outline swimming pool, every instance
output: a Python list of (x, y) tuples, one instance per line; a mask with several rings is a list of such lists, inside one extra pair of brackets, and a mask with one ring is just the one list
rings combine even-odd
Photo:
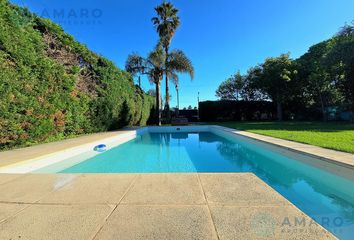
[(252, 172), (324, 227), (338, 237), (342, 239), (351, 239), (354, 234), (354, 170), (331, 163), (257, 141), (242, 137), (215, 129), (201, 128), (197, 131), (192, 128), (165, 128), (164, 130), (146, 131), (141, 131), (132, 139), (103, 153), (91, 153), (87, 155), (59, 162), (38, 170), (36, 172), (84, 173), (167, 173), (190, 172)]

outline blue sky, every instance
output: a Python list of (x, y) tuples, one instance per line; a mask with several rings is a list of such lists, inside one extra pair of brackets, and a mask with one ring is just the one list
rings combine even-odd
[[(199, 91), (201, 100), (215, 100), (215, 90), (221, 82), (239, 69), (243, 74), (250, 67), (260, 63), (267, 57), (289, 52), (294, 59), (300, 56), (312, 45), (329, 38), (346, 22), (351, 22), (354, 18), (354, 0), (348, 0), (238, 0), (173, 0), (174, 5), (180, 10), (181, 25), (172, 41), (172, 48), (182, 49), (191, 59), (195, 68), (195, 79), (191, 82), (188, 76), (180, 76), (180, 106), (197, 105), (197, 96)], [(123, 68), (128, 54), (133, 51), (145, 56), (155, 46), (158, 39), (154, 28), (151, 23), (151, 19), (154, 15), (154, 7), (159, 4), (162, 0), (88, 0), (84, 1), (64, 0), (12, 0), (13, 3), (28, 7), (31, 11), (49, 18), (62, 25), (64, 29), (79, 41), (85, 44), (92, 50), (112, 60), (118, 67)], [(172, 99), (171, 106), (176, 106), (175, 89), (171, 88)], [(142, 86), (146, 90), (153, 88), (145, 79)]]

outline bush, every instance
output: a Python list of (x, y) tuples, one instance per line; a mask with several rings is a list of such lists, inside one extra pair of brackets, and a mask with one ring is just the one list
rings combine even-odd
[(75, 41), (73, 37), (65, 33), (60, 26), (46, 19), (42, 19), (25, 9), (15, 6), (4, 0), (0, 0), (0, 142), (0, 150), (5, 149), (61, 139), (75, 135), (117, 129), (125, 125), (145, 125), (154, 106), (154, 99), (146, 94), (134, 85), (132, 78), (128, 73), (119, 69), (110, 61), (92, 52), (85, 46)]
[(240, 101), (224, 100), (219, 101), (207, 101), (199, 103), (199, 115), (201, 121), (230, 121), (253, 120), (272, 120), (276, 118), (276, 107), (274, 103), (266, 101)]

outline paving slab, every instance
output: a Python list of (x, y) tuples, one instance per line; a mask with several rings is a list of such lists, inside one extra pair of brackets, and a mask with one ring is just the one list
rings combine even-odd
[(143, 240), (156, 239), (201, 239), (205, 240), (210, 239), (218, 239), (208, 211), (207, 206), (143, 206), (121, 205), (117, 207), (95, 239), (109, 240), (124, 239), (130, 240), (145, 239)]
[(57, 203), (64, 204), (93, 203), (97, 203), (106, 204), (104, 203), (118, 204), (129, 187), (133, 181), (138, 175), (132, 174), (86, 174), (82, 175), (73, 181), (67, 184), (63, 187), (51, 193), (45, 197), (39, 202), (44, 203)]
[[(310, 225), (310, 218), (252, 173), (215, 173), (213, 174), (57, 174), (26, 174), (0, 185), (0, 239), (146, 239), (307, 239), (334, 239), (333, 235), (312, 221)], [(305, 218), (305, 226), (294, 226), (296, 220), (302, 223)], [(289, 220), (283, 225), (285, 218)]]
[(197, 174), (144, 174), (139, 176), (133, 186), (126, 195), (122, 201), (125, 204), (204, 204), (206, 203), (202, 189), (199, 182)]
[(21, 177), (25, 176), (21, 174), (0, 174), (0, 185), (4, 183), (9, 182), (20, 177)]
[(0, 203), (0, 223), (7, 219), (8, 218), (15, 215), (17, 213), (29, 206), (30, 205), (24, 204)]
[(237, 174), (199, 174), (200, 178), (208, 203), (212, 204), (233, 205), (246, 206), (265, 205), (289, 205), (290, 203), (274, 190), (253, 174), (251, 173), (239, 173)]
[(76, 180), (79, 175), (64, 174), (52, 174), (54, 175), (46, 174), (30, 174), (23, 177), (18, 178), (14, 180), (0, 185), (0, 201), (3, 202), (26, 203), (31, 203), (35, 202), (39, 200), (48, 194), (58, 189), (71, 182)]
[(260, 207), (248, 207), (226, 206), (216, 206), (210, 205), (210, 207), (214, 223), (220, 240), (233, 239), (302, 239), (306, 240), (331, 239), (336, 239), (333, 235), (329, 233), (323, 228), (308, 217), (299, 210), (293, 206)]
[(69, 206), (47, 205), (32, 205), (24, 210), (14, 217), (7, 220), (4, 223), (0, 224), (0, 239), (43, 240), (51, 239), (52, 240), (67, 240), (92, 239), (104, 222), (107, 217), (113, 210), (113, 206), (103, 205), (92, 205), (88, 206), (82, 205)]

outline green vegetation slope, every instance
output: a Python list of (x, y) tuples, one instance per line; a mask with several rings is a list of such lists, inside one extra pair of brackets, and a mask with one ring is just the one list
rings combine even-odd
[(0, 0), (0, 150), (37, 143), (56, 140), (75, 135), (116, 129), (126, 125), (145, 125), (153, 108), (154, 99), (135, 86), (130, 74), (117, 68), (112, 62), (92, 52), (83, 45), (74, 40), (72, 36), (66, 34), (60, 26), (46, 19), (41, 18), (31, 13), (26, 9), (12, 5), (6, 0)]

